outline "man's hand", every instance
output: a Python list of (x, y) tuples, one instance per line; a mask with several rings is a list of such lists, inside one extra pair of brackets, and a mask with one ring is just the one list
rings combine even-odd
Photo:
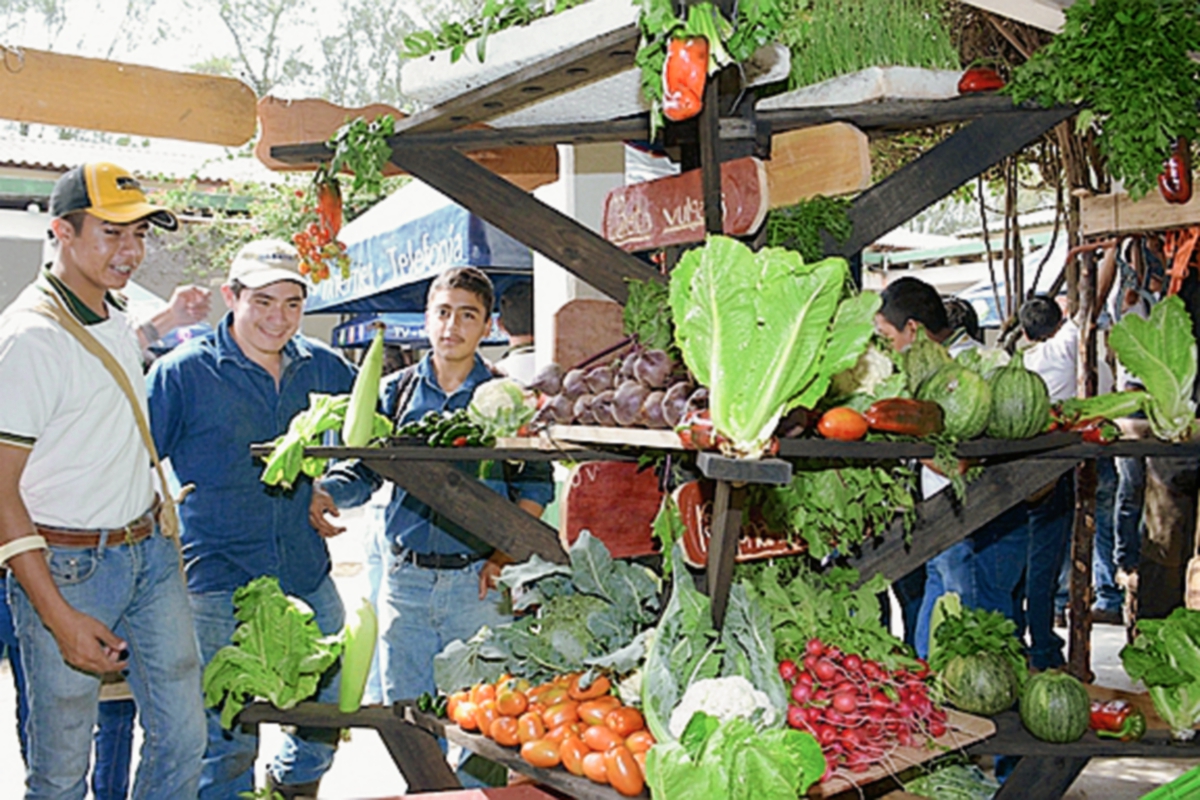
[(127, 643), (118, 637), (106, 626), (98, 620), (69, 606), (64, 606), (50, 628), (67, 663), (88, 673), (99, 674), (119, 671), (128, 666)]
[(504, 566), (512, 563), (512, 559), (497, 550), (487, 560), (480, 571), (479, 580), (479, 597), (481, 601), (486, 599), (489, 590), (497, 588), (499, 575)]
[(309, 512), (309, 522), (322, 538), (332, 538), (344, 532), (347, 528), (340, 526), (336, 526), (327, 519), (326, 514), (336, 517), (340, 516), (340, 512), (332, 498), (328, 493), (314, 484)]
[(191, 285), (177, 287), (174, 291), (168, 305), (168, 309), (172, 315), (173, 328), (194, 324), (207, 318), (211, 308), (211, 290), (203, 287)]

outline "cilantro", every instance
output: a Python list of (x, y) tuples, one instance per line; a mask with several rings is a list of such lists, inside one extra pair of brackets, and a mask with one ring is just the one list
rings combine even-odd
[(676, 363), (681, 359), (675, 342), (674, 326), (669, 297), (669, 290), (666, 284), (653, 281), (628, 280), (629, 294), (623, 313), (625, 333), (634, 338), (646, 348), (666, 351)]
[(949, 613), (942, 619), (933, 632), (934, 646), (930, 648), (929, 666), (935, 672), (941, 672), (949, 662), (958, 656), (968, 656), (980, 653), (988, 653), (1000, 656), (1011, 663), (1019, 683), (1023, 685), (1029, 674), (1021, 643), (1016, 636), (1016, 624), (998, 612), (960, 606), (955, 613)]
[(811, 263), (821, 260), (825, 255), (822, 231), (828, 232), (839, 244), (843, 244), (849, 239), (853, 225), (847, 214), (850, 202), (848, 198), (829, 198), (818, 195), (794, 205), (769, 211), (766, 220), (767, 247), (782, 247), (799, 252), (806, 263)]

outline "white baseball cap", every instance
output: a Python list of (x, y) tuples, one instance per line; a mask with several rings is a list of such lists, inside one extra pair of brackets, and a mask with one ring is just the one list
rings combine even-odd
[(308, 292), (309, 282), (299, 271), (299, 256), (297, 251), (290, 243), (277, 239), (263, 239), (249, 243), (241, 248), (232, 261), (228, 277), (230, 283), (236, 281), (247, 288), (259, 288), (281, 281), (291, 281), (299, 284)]

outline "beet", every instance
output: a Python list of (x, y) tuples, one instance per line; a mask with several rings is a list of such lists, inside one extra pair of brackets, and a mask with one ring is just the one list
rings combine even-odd
[(614, 393), (611, 389), (598, 393), (595, 397), (592, 403), (592, 412), (594, 416), (596, 424), (603, 426), (614, 426), (617, 424), (614, 414)]
[(598, 394), (604, 391), (612, 389), (614, 385), (614, 371), (612, 367), (608, 365), (601, 365), (591, 369), (586, 373), (585, 378), (589, 389), (593, 394)]
[(562, 392), (570, 399), (576, 399), (585, 394), (589, 393), (588, 387), (585, 378), (584, 370), (574, 369), (567, 372), (562, 379)]
[(635, 381), (628, 380), (620, 384), (614, 393), (613, 400), (613, 415), (618, 425), (625, 426), (630, 426), (639, 424), (641, 418), (643, 404), (649, 391), (646, 387)]
[(660, 429), (670, 427), (665, 420), (663, 402), (666, 392), (657, 390), (648, 393), (643, 403), (641, 411), (643, 422), (650, 428)]
[(639, 355), (634, 371), (637, 380), (650, 388), (655, 389), (665, 388), (671, 373), (672, 365), (670, 357), (664, 350), (647, 350)]
[(594, 399), (594, 395), (588, 394), (583, 394), (574, 401), (573, 414), (575, 424), (588, 425), (596, 422), (593, 410)]
[(554, 421), (564, 424), (568, 424), (574, 419), (574, 402), (562, 394), (557, 394), (549, 399), (543, 409), (544, 410), (548, 409)]
[(562, 391), (563, 375), (562, 367), (555, 363), (551, 363), (540, 370), (528, 388), (547, 395), (557, 395)]
[(620, 379), (636, 379), (635, 369), (640, 355), (640, 351), (634, 351), (627, 355), (622, 362), (619, 373)]
[(661, 402), (662, 408), (662, 416), (666, 427), (673, 428), (679, 425), (687, 408), (688, 400), (693, 388), (686, 382), (679, 382), (669, 387), (664, 394)]
[(708, 398), (709, 392), (706, 387), (699, 387), (689, 396), (686, 405), (684, 415), (694, 411), (696, 412), (708, 409)]

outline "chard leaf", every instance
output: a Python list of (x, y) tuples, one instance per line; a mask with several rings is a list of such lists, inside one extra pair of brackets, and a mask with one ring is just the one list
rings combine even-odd
[(878, 294), (871, 292), (847, 298), (839, 305), (816, 378), (801, 394), (788, 403), (787, 411), (799, 407), (814, 408), (827, 391), (833, 376), (855, 366), (860, 356), (866, 349), (875, 330), (874, 319), (882, 301)]
[(1146, 404), (1146, 413), (1156, 437), (1172, 441), (1183, 441), (1189, 438), (1194, 424), (1196, 407), (1192, 397), (1197, 368), (1196, 342), (1192, 333), (1192, 321), (1181, 298), (1176, 295), (1165, 299), (1154, 306), (1148, 320), (1132, 314), (1124, 316), (1110, 332), (1110, 344), (1122, 364), (1144, 384), (1150, 399)]
[[(827, 386), (832, 374), (853, 364), (867, 339), (850, 358), (839, 345), (822, 380), (821, 367), (831, 325), (849, 273), (844, 259), (828, 259), (808, 266), (798, 254), (781, 248), (765, 248), (756, 253), (736, 240), (721, 236), (710, 236), (705, 247), (687, 251), (671, 276), (670, 301), (676, 324), (676, 337), (686, 364), (700, 382), (710, 389), (709, 406), (715, 429), (729, 438), (736, 455), (759, 457), (789, 402), (816, 386)], [(856, 322), (865, 306), (855, 306), (848, 310), (847, 327), (857, 331)]]

